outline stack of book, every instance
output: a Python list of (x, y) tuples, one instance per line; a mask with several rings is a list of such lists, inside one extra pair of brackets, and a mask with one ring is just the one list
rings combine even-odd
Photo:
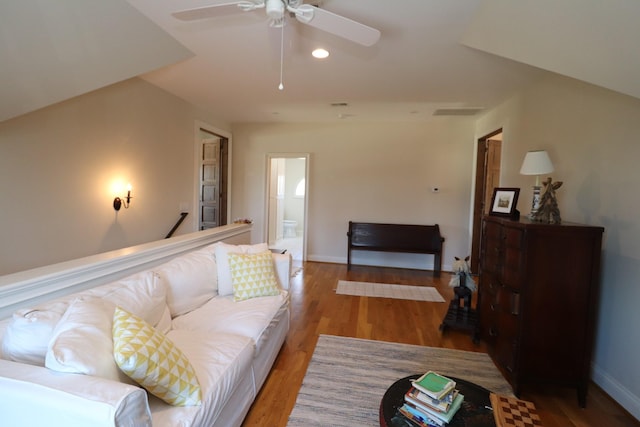
[(464, 397), (456, 388), (456, 383), (451, 379), (432, 371), (429, 371), (416, 380), (412, 380), (412, 385), (405, 395), (403, 406), (398, 409), (400, 413), (420, 427), (439, 427), (446, 426), (451, 420), (462, 404)]

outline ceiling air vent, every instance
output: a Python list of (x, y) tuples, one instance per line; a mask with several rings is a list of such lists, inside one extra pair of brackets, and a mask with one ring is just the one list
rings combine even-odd
[(336, 102), (329, 104), (333, 107), (347, 107), (348, 105), (348, 103), (346, 102)]
[(444, 108), (442, 109), (438, 109), (434, 111), (433, 116), (470, 116), (474, 115), (483, 110), (483, 108)]

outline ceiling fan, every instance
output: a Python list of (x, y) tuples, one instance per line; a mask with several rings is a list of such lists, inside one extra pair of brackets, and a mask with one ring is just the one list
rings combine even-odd
[(342, 16), (309, 4), (303, 4), (303, 0), (259, 0), (249, 1), (245, 0), (184, 10), (171, 14), (177, 19), (187, 21), (196, 20), (225, 15), (240, 11), (249, 12), (264, 8), (270, 21), (270, 26), (279, 28), (285, 25), (286, 13), (303, 23), (351, 41), (366, 46), (372, 46), (380, 39), (380, 31), (376, 29)]

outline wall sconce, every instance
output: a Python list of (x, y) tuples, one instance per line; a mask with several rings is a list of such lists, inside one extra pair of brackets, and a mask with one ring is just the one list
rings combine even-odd
[(131, 192), (132, 187), (130, 183), (127, 186), (127, 195), (123, 200), (119, 197), (115, 197), (114, 201), (113, 202), (113, 207), (115, 211), (119, 211), (120, 210), (122, 205), (124, 205), (125, 209), (128, 209), (131, 199), (132, 199)]
[(531, 211), (528, 218), (533, 218), (534, 215), (540, 207), (540, 192), (541, 188), (540, 183), (540, 175), (550, 173), (554, 171), (554, 168), (549, 157), (547, 152), (544, 150), (539, 150), (535, 151), (531, 151), (527, 152), (520, 170), (520, 174), (527, 175), (536, 175), (536, 182), (533, 188), (533, 195)]

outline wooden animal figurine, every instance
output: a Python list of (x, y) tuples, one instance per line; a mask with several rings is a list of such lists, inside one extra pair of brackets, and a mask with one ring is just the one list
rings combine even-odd
[(470, 271), (469, 260), (469, 256), (465, 257), (467, 258), (461, 259), (454, 256), (455, 260), (452, 265), (452, 271), (454, 274), (451, 279), (449, 283), (449, 287), (454, 287), (463, 286), (468, 288), (472, 291), (476, 291), (476, 285), (474, 280), (471, 275)]
[(558, 207), (555, 190), (561, 187), (564, 182), (560, 181), (552, 182), (552, 178), (549, 176), (543, 184), (545, 189), (540, 202), (540, 207), (537, 212), (533, 215), (532, 219), (533, 221), (542, 222), (550, 224), (560, 224), (561, 222), (560, 212)]
[(456, 257), (452, 267), (452, 272), (454, 273), (449, 283), (449, 286), (454, 288), (454, 292), (459, 304), (461, 300), (464, 300), (464, 310), (467, 311), (471, 308), (471, 298), (472, 294), (476, 289), (476, 284), (470, 273), (469, 260), (469, 255), (464, 260)]

